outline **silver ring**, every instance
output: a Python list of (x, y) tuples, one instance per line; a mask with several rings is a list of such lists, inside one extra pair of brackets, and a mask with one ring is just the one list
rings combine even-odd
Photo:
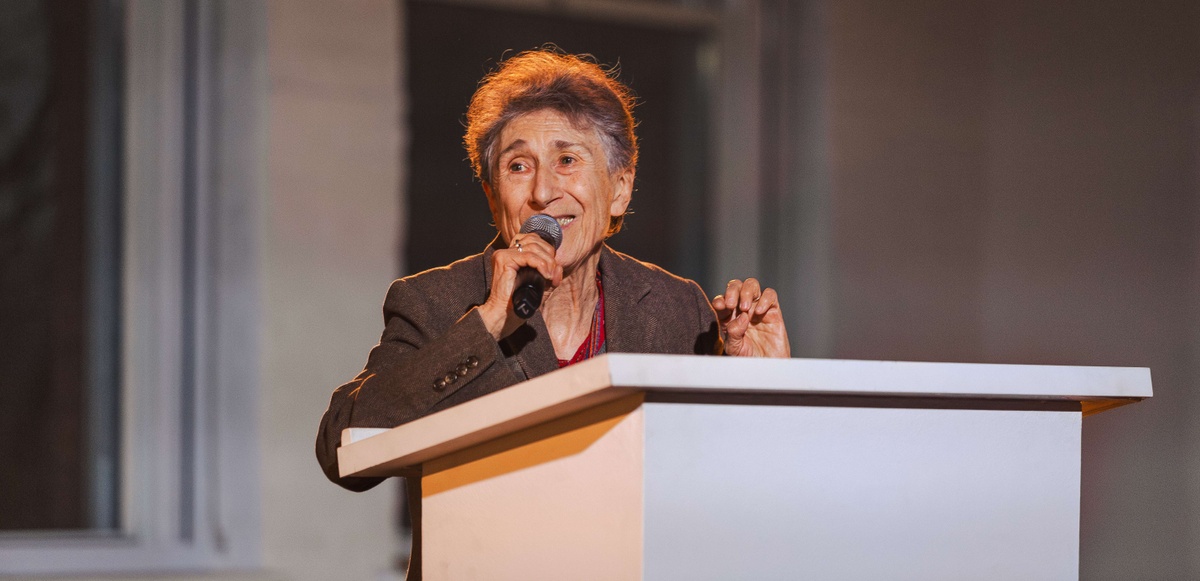
[(521, 253), (523, 252), (521, 243), (520, 242), (516, 242), (515, 246), (518, 252)]

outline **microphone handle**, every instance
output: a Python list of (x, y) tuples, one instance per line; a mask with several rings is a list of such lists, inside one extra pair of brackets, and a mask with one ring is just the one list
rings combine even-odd
[(522, 319), (529, 319), (539, 307), (542, 300), (545, 288), (545, 281), (541, 274), (533, 267), (521, 267), (517, 274), (516, 286), (512, 295), (513, 311)]

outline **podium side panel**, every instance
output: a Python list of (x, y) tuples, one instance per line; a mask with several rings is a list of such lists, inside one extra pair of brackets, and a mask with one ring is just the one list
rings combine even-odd
[(642, 470), (644, 425), (639, 395), (581, 412), (427, 464), (422, 482), (423, 570), (425, 580), (487, 579), (492, 580), (567, 579), (616, 581), (642, 579)]
[(1078, 579), (1081, 418), (1080, 412), (943, 410), (646, 403), (645, 579), (846, 579), (851, 580)]

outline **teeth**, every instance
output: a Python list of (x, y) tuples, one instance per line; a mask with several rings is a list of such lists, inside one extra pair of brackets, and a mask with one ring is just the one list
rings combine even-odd
[(573, 217), (561, 217), (556, 219), (560, 227), (564, 227), (570, 223), (576, 218)]

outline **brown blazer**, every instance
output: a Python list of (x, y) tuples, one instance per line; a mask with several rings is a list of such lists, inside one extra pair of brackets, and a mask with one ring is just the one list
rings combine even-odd
[[(316, 446), (317, 457), (328, 479), (348, 489), (362, 491), (377, 485), (381, 478), (340, 478), (336, 458), (342, 430), (350, 426), (390, 428), (557, 369), (557, 359), (540, 312), (510, 336), (498, 343), (487, 331), (475, 307), (487, 300), (491, 278), (491, 256), (498, 241), (494, 242), (483, 253), (393, 282), (383, 305), (385, 327), (379, 344), (372, 349), (365, 368), (354, 380), (336, 389), (321, 421)], [(695, 282), (675, 276), (654, 265), (644, 263), (603, 246), (599, 262), (604, 287), (607, 352), (714, 354), (722, 348), (716, 318), (704, 292)]]

